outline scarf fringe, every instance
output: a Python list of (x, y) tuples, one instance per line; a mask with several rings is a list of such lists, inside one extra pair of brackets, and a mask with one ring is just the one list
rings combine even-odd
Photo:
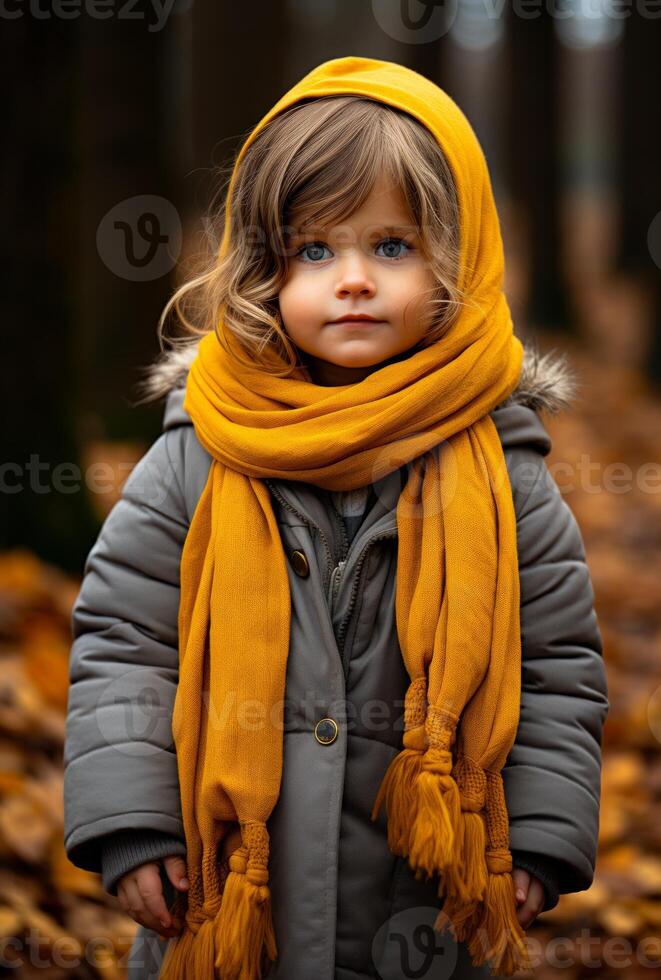
[(411, 820), (415, 818), (417, 806), (417, 781), (422, 769), (422, 754), (418, 749), (404, 748), (392, 760), (381, 783), (371, 814), (371, 819), (375, 821), (384, 802), (386, 806), (388, 843), (390, 849), (393, 853), (404, 857), (408, 857), (411, 828)]
[[(433, 927), (439, 932), (450, 928), (456, 940), (467, 944), (473, 964), (479, 966), (489, 961), (493, 975), (510, 975), (532, 969), (524, 932), (517, 918), (510, 855), (500, 837), (508, 825), (500, 778), (485, 785), (484, 775), (470, 760), (460, 759), (450, 774), (451, 754), (444, 750), (431, 748), (424, 752), (418, 749), (405, 748), (392, 760), (379, 789), (372, 812), (373, 821), (385, 801), (387, 811), (389, 848), (395, 853), (408, 858), (416, 877), (439, 875), (439, 896), (446, 898)], [(487, 808), (480, 786), (487, 788)], [(498, 848), (491, 838), (498, 834)]]
[(461, 896), (468, 902), (482, 901), (486, 893), (488, 875), (485, 857), (486, 845), (486, 831), (484, 821), (478, 812), (462, 811), (461, 866), (464, 873), (465, 895)]
[(472, 937), (468, 942), (468, 949), (475, 965), (481, 965), (489, 960), (494, 974), (510, 976), (520, 971), (530, 972), (532, 968), (528, 947), (525, 942), (525, 934), (516, 916), (516, 907), (513, 881), (510, 872), (489, 873), (486, 893), (482, 916)]
[(424, 770), (424, 764), (416, 782), (417, 798), (417, 811), (410, 831), (410, 862), (413, 868), (423, 868), (429, 876), (443, 873), (449, 877), (457, 876), (457, 853), (455, 842), (460, 827), (460, 801), (459, 790), (452, 776)]
[(441, 876), (439, 884), (439, 896), (446, 896), (446, 905), (460, 921), (464, 921), (484, 898), (487, 886), (487, 867), (485, 858), (486, 840), (486, 832), (483, 818), (476, 812), (462, 810), (455, 836), (455, 843), (458, 857), (456, 863)]
[(277, 947), (272, 915), (270, 890), (267, 884), (268, 874), (266, 867), (247, 863), (248, 848), (241, 846), (229, 858), (229, 873), (225, 879), (219, 906), (215, 915), (204, 914), (204, 906), (192, 914), (192, 920), (199, 923), (197, 929), (191, 927), (189, 921), (181, 935), (170, 941), (165, 953), (159, 976), (160, 980), (188, 980), (189, 976), (201, 980), (260, 980), (277, 957)]
[(222, 980), (260, 980), (263, 974), (265, 956), (272, 961), (278, 956), (272, 914), (270, 890), (266, 884), (255, 884), (248, 879), (248, 873), (232, 871), (226, 880), (216, 937), (216, 950), (215, 965)]
[(204, 919), (197, 930), (193, 931), (190, 927), (184, 927), (184, 931), (177, 937), (171, 939), (166, 949), (159, 975), (160, 980), (185, 980), (189, 977), (193, 976), (202, 980), (218, 980), (214, 967), (215, 951), (215, 933), (220, 912), (215, 917)]
[(435, 931), (443, 932), (449, 927), (457, 942), (466, 942), (473, 965), (480, 966), (488, 961), (493, 975), (506, 976), (533, 971), (528, 948), (525, 942), (525, 934), (516, 916), (513, 880), (511, 874), (506, 873), (489, 873), (484, 901), (465, 904), (452, 897), (446, 901), (434, 924)]

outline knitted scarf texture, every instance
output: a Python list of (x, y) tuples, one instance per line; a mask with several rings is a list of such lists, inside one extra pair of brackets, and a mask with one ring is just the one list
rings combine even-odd
[[(184, 898), (184, 931), (167, 945), (161, 980), (258, 980), (277, 957), (269, 884), (269, 818), (279, 797), (283, 759), (283, 721), (291, 603), (286, 560), (265, 477), (308, 482), (332, 491), (360, 488), (410, 462), (408, 480), (398, 500), (396, 619), (398, 638), (410, 682), (406, 695), (403, 746), (387, 770), (374, 803), (373, 821), (385, 804), (389, 849), (406, 858), (418, 877), (438, 876), (438, 894), (445, 899), (435, 926), (466, 942), (475, 966), (489, 961), (494, 972), (507, 975), (529, 967), (525, 936), (517, 920), (502, 769), (514, 741), (519, 718), (521, 655), (516, 519), (502, 446), (490, 412), (517, 386), (524, 354), (503, 291), (504, 258), (500, 229), (485, 157), (467, 120), (453, 100), (430, 80), (399, 64), (354, 56), (333, 59), (316, 67), (283, 96), (255, 127), (240, 151), (228, 193), (246, 148), (273, 116), (305, 97), (360, 94), (407, 112), (428, 128), (443, 149), (455, 180), (460, 216), (460, 287), (471, 297), (442, 340), (349, 386), (324, 387), (302, 377), (279, 378), (236, 363), (212, 332), (203, 337), (188, 376), (184, 405), (212, 462), (184, 544), (180, 568), (179, 677), (173, 720), (190, 886)], [(221, 882), (218, 856), (230, 833), (239, 838)], [(259, 724), (246, 724), (245, 702), (260, 704)], [(221, 249), (227, 247), (228, 219)]]

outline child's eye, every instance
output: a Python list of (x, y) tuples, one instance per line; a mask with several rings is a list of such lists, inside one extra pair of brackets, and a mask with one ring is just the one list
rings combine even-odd
[(309, 261), (314, 262), (318, 261), (325, 256), (318, 254), (319, 250), (327, 249), (329, 251), (331, 250), (321, 242), (314, 242), (310, 243), (307, 243), (300, 248), (296, 254), (297, 257), (301, 257), (310, 250), (314, 253), (314, 257), (309, 258)]
[[(398, 238), (387, 238), (378, 243), (377, 249), (383, 245), (389, 248), (393, 246), (404, 246), (407, 251), (411, 251), (412, 247), (405, 240)], [(384, 257), (394, 259), (396, 260), (405, 257), (406, 251), (403, 253), (397, 254), (392, 254), (392, 252), (387, 253)]]
[[(393, 260), (399, 260), (405, 257), (406, 253), (413, 250), (412, 246), (404, 240), (399, 238), (390, 237), (382, 240), (376, 245), (377, 250), (383, 246), (390, 250), (383, 256)], [(296, 257), (313, 263), (320, 261), (328, 256), (323, 254), (324, 250), (330, 253), (330, 249), (323, 242), (311, 242), (303, 245), (296, 253)], [(404, 253), (393, 254), (393, 246), (395, 250), (404, 246)]]

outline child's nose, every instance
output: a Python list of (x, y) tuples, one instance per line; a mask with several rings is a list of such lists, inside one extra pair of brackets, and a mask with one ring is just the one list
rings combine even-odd
[(375, 292), (376, 286), (365, 261), (359, 258), (351, 260), (345, 260), (340, 267), (335, 290), (338, 297), (354, 294), (363, 295), (371, 295)]

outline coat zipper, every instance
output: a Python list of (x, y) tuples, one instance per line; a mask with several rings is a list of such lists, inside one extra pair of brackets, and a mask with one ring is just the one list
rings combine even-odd
[(343, 560), (333, 569), (330, 582), (328, 598), (329, 608), (332, 616), (334, 604), (338, 593), (341, 576), (347, 561)]
[[(333, 516), (337, 523), (343, 540), (344, 556), (337, 566), (333, 566), (333, 553), (330, 547), (327, 537), (321, 527), (311, 520), (287, 501), (276, 486), (269, 480), (264, 479), (267, 485), (280, 502), (306, 524), (317, 529), (324, 543), (327, 556), (327, 567), (330, 574), (329, 585), (329, 603), (331, 618), (333, 604), (339, 590), (340, 580), (346, 564), (346, 555), (349, 549), (349, 544), (344, 524), (339, 516), (331, 506)], [(344, 660), (344, 645), (348, 626), (354, 608), (362, 574), (362, 569), (372, 544), (379, 540), (395, 536), (398, 528), (394, 526), (383, 531), (368, 540), (360, 553), (356, 566), (348, 609), (338, 631), (337, 642), (346, 678), (348, 667)]]
[(336, 510), (331, 500), (330, 512), (342, 540), (342, 558), (332, 572), (329, 587), (328, 601), (330, 614), (332, 619), (335, 600), (339, 591), (340, 580), (346, 563), (346, 559), (349, 549), (349, 542), (344, 522)]
[(344, 647), (348, 625), (352, 615), (362, 575), (362, 569), (366, 559), (367, 554), (372, 546), (376, 541), (396, 536), (397, 530), (396, 526), (383, 531), (369, 539), (363, 548), (359, 556), (354, 573), (354, 578), (347, 611), (338, 631), (338, 647), (342, 660), (346, 677), (348, 666), (344, 660)]

